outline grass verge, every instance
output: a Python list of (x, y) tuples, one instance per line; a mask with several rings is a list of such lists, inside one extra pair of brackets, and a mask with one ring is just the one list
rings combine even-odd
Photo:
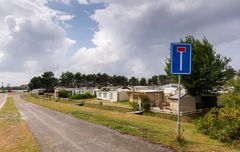
[(20, 115), (15, 106), (12, 97), (9, 97), (3, 108), (0, 111), (0, 151), (13, 152), (37, 152), (39, 151), (39, 147), (30, 131), (29, 131), (25, 121), (20, 119)]
[(28, 101), (48, 108), (68, 114), (70, 114), (78, 118), (82, 119), (101, 125), (106, 126), (113, 129), (123, 133), (140, 137), (150, 142), (164, 145), (165, 146), (170, 147), (176, 150), (183, 151), (209, 152), (215, 151), (222, 152), (231, 151), (235, 152), (239, 151), (240, 147), (239, 145), (229, 144), (225, 144), (215, 140), (211, 139), (207, 136), (200, 134), (192, 123), (182, 123), (181, 128), (183, 133), (182, 138), (185, 142), (178, 142), (175, 133), (176, 125), (176, 121), (169, 120), (157, 117), (148, 116), (142, 115), (133, 115), (120, 112), (106, 110), (97, 108), (93, 108), (81, 106), (77, 106), (69, 104), (59, 103), (61, 102), (44, 101), (40, 99), (35, 98), (28, 95), (24, 95), (23, 98)]

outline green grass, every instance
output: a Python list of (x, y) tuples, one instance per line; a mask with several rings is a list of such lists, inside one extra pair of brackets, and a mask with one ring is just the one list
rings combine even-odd
[(161, 118), (156, 116), (138, 115), (133, 115), (120, 112), (113, 111), (96, 108), (81, 106), (77, 106), (69, 104), (58, 102), (44, 101), (40, 99), (35, 98), (25, 94), (24, 99), (31, 102), (48, 108), (68, 114), (70, 114), (80, 119), (86, 120), (97, 124), (109, 127), (122, 133), (140, 137), (150, 142), (159, 144), (181, 151), (185, 151), (210, 152), (214, 151), (223, 152), (240, 151), (240, 145), (234, 144), (228, 144), (222, 143), (216, 140), (211, 139), (207, 136), (200, 134), (194, 125), (195, 124), (187, 123), (182, 123), (181, 128), (182, 133), (183, 133), (182, 137), (184, 138), (185, 144), (179, 143), (177, 140), (175, 132), (176, 128), (176, 121)]
[(12, 98), (11, 97), (7, 99), (7, 101), (4, 106), (0, 111), (0, 151), (13, 152), (37, 152), (39, 151), (39, 147), (30, 131), (29, 130), (26, 124), (26, 122), (21, 119), (20, 115), (15, 106)]
[[(201, 118), (199, 117), (203, 117), (206, 114), (208, 110), (207, 110), (203, 111), (204, 112), (194, 114), (181, 116), (180, 119), (181, 122), (187, 122), (191, 123), (195, 121), (195, 120)], [(158, 117), (171, 120), (176, 121), (177, 121), (177, 115), (169, 114), (165, 113), (149, 112), (144, 112), (143, 115), (147, 116)]]
[(119, 102), (114, 102), (114, 104), (129, 105), (130, 107), (130, 102), (128, 101), (121, 101)]

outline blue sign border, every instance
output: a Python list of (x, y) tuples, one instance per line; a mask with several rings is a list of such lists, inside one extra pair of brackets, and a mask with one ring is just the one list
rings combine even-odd
[[(192, 70), (191, 66), (192, 68), (192, 44), (190, 43), (171, 43), (171, 47), (170, 50), (171, 56), (170, 60), (171, 64), (170, 62), (171, 66), (170, 64), (171, 72), (170, 70), (171, 74), (186, 75), (190, 75)], [(173, 45), (180, 45), (184, 46), (182, 45), (189, 46), (190, 46), (190, 62), (189, 67), (190, 65), (189, 70), (190, 68), (189, 73), (173, 73), (172, 69), (173, 69), (172, 65), (173, 53)]]

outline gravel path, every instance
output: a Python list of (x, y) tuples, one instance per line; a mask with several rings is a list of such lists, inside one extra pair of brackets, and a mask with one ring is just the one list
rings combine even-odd
[(46, 152), (167, 152), (171, 151), (158, 145), (152, 144), (145, 141), (139, 138), (121, 134), (115, 131), (102, 126), (91, 123), (57, 112), (48, 109), (31, 103), (26, 102), (19, 96), (14, 96), (14, 98), (16, 105), (24, 119), (26, 120), (30, 129), (33, 133), (41, 147), (41, 151)]

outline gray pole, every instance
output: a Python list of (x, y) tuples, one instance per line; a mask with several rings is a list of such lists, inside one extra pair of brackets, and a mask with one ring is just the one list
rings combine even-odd
[(177, 135), (179, 138), (180, 134), (180, 108), (181, 94), (181, 75), (178, 75), (178, 87), (179, 91), (178, 106), (178, 111), (177, 109), (178, 115), (177, 130)]

